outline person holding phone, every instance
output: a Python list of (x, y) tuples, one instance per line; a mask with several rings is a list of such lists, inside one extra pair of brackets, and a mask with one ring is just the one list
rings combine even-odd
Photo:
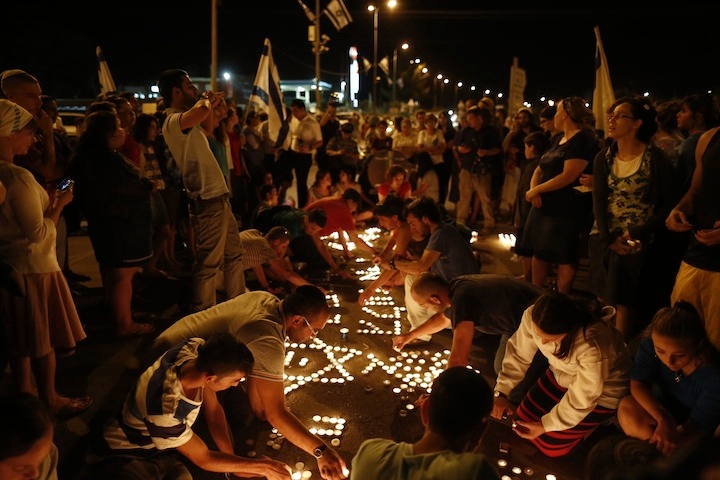
[(60, 416), (74, 415), (87, 409), (93, 401), (90, 396), (71, 398), (58, 393), (55, 386), (56, 359), (55, 348), (72, 350), (86, 335), (79, 318), (70, 289), (58, 263), (55, 246), (56, 228), (62, 210), (73, 198), (72, 188), (55, 192), (52, 200), (47, 192), (35, 179), (30, 171), (13, 163), (13, 158), (27, 153), (33, 143), (36, 124), (31, 113), (10, 100), (0, 99), (0, 136), (9, 147), (12, 158), (0, 158), (0, 180), (7, 188), (7, 199), (0, 206), (0, 256), (12, 266), (20, 290), (14, 295), (7, 291), (0, 293), (0, 309), (5, 320), (10, 364), (16, 391), (38, 395), (53, 412)]

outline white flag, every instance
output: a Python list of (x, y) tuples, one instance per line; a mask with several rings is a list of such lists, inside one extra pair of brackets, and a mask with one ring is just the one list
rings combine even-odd
[(607, 111), (615, 101), (614, 91), (611, 82), (607, 61), (600, 36), (599, 28), (595, 25), (594, 29), (596, 38), (595, 67), (595, 87), (593, 93), (592, 108), (596, 122), (595, 128), (603, 131), (606, 136), (607, 132)]
[(338, 31), (340, 30), (352, 22), (352, 18), (350, 14), (342, 0), (331, 0), (325, 10), (323, 11), (328, 17)]
[(96, 46), (96, 55), (97, 61), (99, 82), (101, 87), (101, 93), (105, 94), (118, 91), (106, 61), (99, 46)]
[(283, 94), (280, 88), (280, 81), (278, 71), (273, 59), (270, 40), (265, 38), (263, 50), (254, 82), (252, 92), (249, 98), (248, 105), (254, 104), (268, 113), (268, 136), (275, 142), (278, 138), (278, 134), (285, 120), (285, 107), (283, 99)]
[(372, 69), (373, 65), (367, 58), (363, 57), (362, 56), (362, 60), (364, 69), (364, 73), (369, 73)]
[(297, 0), (304, 12), (310, 23), (314, 23), (315, 21), (315, 16), (314, 14), (307, 6), (303, 1), (304, 0)]
[(383, 57), (378, 63), (378, 67), (382, 70), (384, 74), (388, 77), (390, 76), (389, 64), (389, 60), (388, 56)]

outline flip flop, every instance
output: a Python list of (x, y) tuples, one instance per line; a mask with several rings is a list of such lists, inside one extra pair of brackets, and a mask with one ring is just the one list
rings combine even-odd
[(68, 418), (79, 414), (88, 409), (93, 402), (93, 397), (89, 396), (77, 397), (68, 397), (68, 402), (64, 404), (59, 408), (57, 408), (54, 412), (57, 417)]

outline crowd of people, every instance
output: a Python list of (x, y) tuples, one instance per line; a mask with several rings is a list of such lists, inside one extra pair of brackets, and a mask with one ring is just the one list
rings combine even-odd
[[(419, 478), (421, 472), (440, 478), (497, 478), (496, 472), (476, 450), (491, 419), (513, 418), (513, 430), (548, 457), (565, 457), (601, 425), (615, 421), (624, 434), (651, 443), (663, 455), (720, 432), (720, 190), (712, 183), (720, 169), (720, 106), (710, 93), (662, 103), (636, 96), (621, 97), (606, 111), (609, 128), (598, 136), (593, 115), (583, 98), (570, 95), (538, 113), (523, 107), (505, 122), (490, 98), (469, 102), (460, 110), (457, 130), (448, 113), (417, 112), (414, 118), (367, 116), (341, 125), (332, 101), (321, 115), (310, 114), (302, 100), (293, 100), (278, 137), (272, 139), (264, 111), (242, 111), (220, 92), (200, 92), (186, 71), (174, 68), (160, 73), (158, 112), (145, 115), (132, 95), (106, 94), (91, 104), (74, 140), (64, 135), (52, 97), (43, 96), (38, 79), (19, 69), (0, 73), (0, 258), (2, 262), (2, 363), (9, 363), (15, 392), (0, 399), (1, 405), (19, 412), (17, 422), (3, 425), (0, 477), (13, 479), (22, 471), (51, 480), (58, 456), (52, 441), (53, 420), (83, 413), (94, 400), (89, 396), (70, 398), (56, 391), (56, 358), (87, 338), (67, 280), (82, 281), (69, 267), (67, 236), (84, 218), (118, 339), (155, 334), (151, 361), (88, 455), (94, 478), (191, 478), (175, 452), (203, 470), (277, 479), (291, 479), (289, 466), (268, 458), (250, 459), (236, 456), (219, 391), (241, 391), (256, 417), (267, 421), (291, 443), (316, 458), (322, 478)], [(417, 402), (426, 431), (414, 445), (369, 438), (354, 455), (350, 472), (344, 458), (289, 411), (284, 390), (285, 341), (302, 342), (317, 336), (330, 318), (325, 289), (308, 280), (297, 267), (301, 263), (348, 278), (342, 261), (359, 254), (369, 258), (382, 272), (357, 298), (363, 306), (379, 288), (403, 287), (407, 319), (406, 331), (391, 340), (396, 350), (429, 342), (434, 334), (450, 328), (453, 339), (447, 368)], [(190, 311), (162, 333), (133, 306), (133, 278), (138, 274), (165, 279), (186, 267), (193, 283)], [(522, 273), (518, 278), (482, 273), (481, 259), (471, 245), (472, 228), (490, 234), (503, 216), (515, 226)], [(500, 336), (493, 385), (471, 368), (474, 332)], [(360, 230), (372, 221), (389, 233), (382, 249), (365, 241)], [(589, 292), (582, 296), (573, 286), (580, 258), (589, 259)], [(202, 411), (214, 446), (210, 447), (191, 428)], [(342, 249), (336, 254), (326, 240), (335, 234)], [(319, 168), (314, 184), (307, 181), (313, 163)], [(287, 193), (294, 182), (298, 199)]]

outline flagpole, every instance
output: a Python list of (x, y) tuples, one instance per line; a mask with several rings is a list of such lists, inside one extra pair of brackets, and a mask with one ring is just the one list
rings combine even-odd
[(217, 60), (217, 0), (211, 0), (211, 73), (210, 90), (215, 91), (217, 90), (217, 86), (216, 82), (218, 65)]
[(320, 77), (321, 73), (320, 62), (321, 49), (320, 26), (320, 0), (316, 0), (315, 13), (315, 35), (314, 39), (315, 61), (315, 65), (316, 109), (316, 113), (321, 107)]

